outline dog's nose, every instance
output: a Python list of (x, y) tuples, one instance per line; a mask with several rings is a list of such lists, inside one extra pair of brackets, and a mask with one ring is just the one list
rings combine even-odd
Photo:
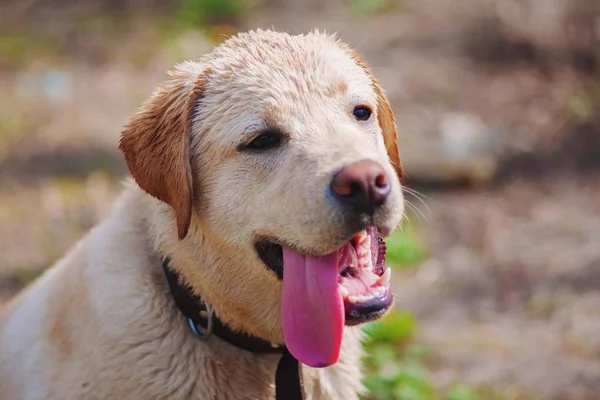
[(332, 190), (335, 194), (339, 198), (359, 211), (372, 214), (383, 204), (390, 193), (391, 187), (388, 176), (383, 168), (379, 163), (369, 160), (362, 160), (344, 168), (334, 175), (331, 185)]

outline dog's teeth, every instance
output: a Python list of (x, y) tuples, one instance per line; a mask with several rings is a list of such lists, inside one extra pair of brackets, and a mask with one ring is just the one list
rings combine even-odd
[(382, 286), (380, 286), (375, 288), (374, 288), (371, 293), (375, 296), (380, 296), (384, 294), (386, 290), (386, 288)]
[(391, 268), (388, 267), (380, 278), (378, 279), (377, 283), (383, 286), (387, 286), (389, 284), (391, 276)]
[(365, 230), (362, 230), (357, 236), (356, 240), (357, 244), (361, 244), (364, 243), (367, 238), (369, 238), (369, 236)]
[(371, 246), (371, 237), (367, 235), (366, 235), (357, 241), (356, 250), (357, 257), (361, 258), (362, 257), (368, 258), (370, 254)]
[(358, 256), (357, 259), (357, 266), (361, 268), (365, 268), (369, 266), (369, 258), (364, 256)]
[(349, 291), (343, 286), (339, 286), (340, 293), (344, 299), (345, 298), (348, 297), (349, 293)]
[(352, 303), (358, 303), (359, 301), (359, 300), (358, 296), (353, 295), (349, 295), (351, 296), (348, 296), (348, 301)]

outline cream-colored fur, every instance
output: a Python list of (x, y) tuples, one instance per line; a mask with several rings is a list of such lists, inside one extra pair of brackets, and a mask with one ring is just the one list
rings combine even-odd
[[(180, 64), (124, 130), (121, 146), (137, 184), (129, 181), (111, 216), (91, 231), (67, 255), (8, 305), (0, 318), (0, 398), (5, 399), (271, 399), (278, 355), (255, 355), (236, 348), (213, 336), (205, 343), (193, 336), (171, 297), (161, 267), (161, 256), (168, 256), (187, 282), (211, 304), (220, 318), (233, 327), (278, 344), (283, 342), (280, 312), (281, 283), (257, 256), (253, 246), (258, 237), (272, 238), (311, 254), (324, 254), (338, 247), (359, 229), (324, 193), (334, 173), (349, 164), (366, 158), (379, 162), (391, 178), (392, 190), (388, 203), (374, 215), (372, 223), (384, 233), (390, 233), (402, 218), (403, 204), (398, 176), (401, 172), (393, 115), (383, 92), (358, 56), (336, 38), (316, 32), (298, 37), (270, 31), (254, 31), (234, 37), (200, 60)], [(339, 363), (323, 369), (304, 368), (306, 392), (311, 399), (356, 399), (362, 389), (360, 363), (360, 328), (346, 328)], [(261, 153), (240, 151), (239, 147), (267, 128), (275, 128), (286, 135), (285, 143), (276, 150)], [(355, 121), (351, 112), (357, 104), (372, 107), (375, 116), (368, 121)]]

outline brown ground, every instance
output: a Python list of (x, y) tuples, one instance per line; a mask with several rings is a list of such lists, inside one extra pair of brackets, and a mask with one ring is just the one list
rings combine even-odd
[[(250, 12), (235, 24), (241, 29), (259, 26), (301, 31), (317, 27), (339, 32), (365, 54), (392, 98), (403, 137), (402, 150), (408, 162), (412, 184), (426, 194), (425, 206), (413, 199), (424, 215), (416, 224), (431, 256), (420, 268), (394, 275), (399, 305), (415, 312), (419, 321), (417, 340), (432, 349), (431, 367), (436, 383), (442, 387), (457, 380), (501, 389), (509, 398), (580, 399), (600, 399), (600, 185), (600, 132), (594, 98), (597, 67), (585, 44), (571, 46), (551, 23), (535, 23), (532, 3), (462, 0), (444, 8), (437, 1), (406, 1), (382, 14), (361, 18), (350, 15), (346, 2), (316, 2), (270, 1), (279, 4)], [(203, 34), (190, 31), (159, 37), (155, 20), (138, 17), (134, 23), (114, 25), (95, 18), (73, 18), (79, 11), (25, 13), (16, 7), (10, 29), (18, 31), (51, 14), (44, 36), (61, 38), (60, 42), (33, 49), (0, 54), (0, 302), (4, 301), (65, 252), (83, 233), (109, 212), (126, 170), (115, 145), (121, 126), (174, 62), (204, 53), (212, 46)], [(474, 119), (495, 139), (485, 142), (492, 150), (455, 170), (438, 155), (442, 123), (456, 113)], [(478, 186), (455, 186), (460, 177), (478, 175), (485, 181), (493, 171), (497, 179)], [(65, 75), (47, 75), (55, 70)]]

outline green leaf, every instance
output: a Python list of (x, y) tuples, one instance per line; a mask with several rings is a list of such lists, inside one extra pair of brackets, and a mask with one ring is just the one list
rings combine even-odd
[(180, 20), (183, 22), (202, 29), (205, 25), (220, 19), (238, 16), (244, 10), (244, 5), (241, 0), (182, 0), (177, 13)]
[(474, 391), (467, 386), (462, 384), (454, 386), (444, 400), (479, 400), (474, 392)]
[(380, 320), (372, 323), (365, 326), (364, 330), (368, 336), (369, 340), (372, 342), (397, 343), (403, 342), (412, 336), (414, 332), (416, 324), (415, 318), (411, 313), (395, 310)]
[(416, 228), (411, 226), (405, 226), (395, 231), (386, 241), (386, 254), (388, 263), (392, 265), (404, 267), (409, 267), (419, 263), (426, 259), (427, 254), (416, 232)]

